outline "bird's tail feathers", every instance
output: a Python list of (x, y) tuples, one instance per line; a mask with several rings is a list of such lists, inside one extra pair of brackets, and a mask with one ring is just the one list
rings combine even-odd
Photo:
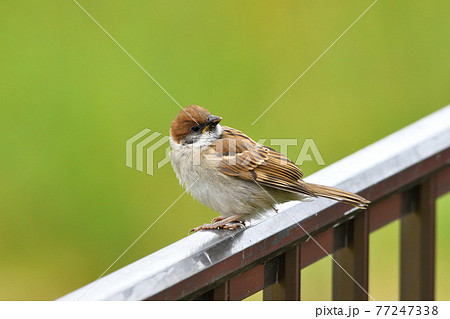
[(321, 185), (308, 183), (310, 190), (317, 196), (331, 199), (352, 205), (359, 208), (366, 209), (369, 203), (371, 202), (356, 194), (335, 188)]

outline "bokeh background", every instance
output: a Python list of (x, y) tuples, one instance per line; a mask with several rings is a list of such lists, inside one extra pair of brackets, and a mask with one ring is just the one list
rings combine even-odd
[[(168, 134), (169, 125), (180, 109), (73, 1), (35, 1), (1, 0), (0, 8), (0, 300), (41, 300), (54, 299), (94, 280), (183, 192), (169, 164), (149, 176), (125, 165), (125, 141), (145, 128)], [(381, 0), (344, 35), (254, 126), (250, 125), (369, 5), (373, 0), (293, 1), (93, 1), (78, 1), (182, 105), (198, 104), (223, 117), (223, 123), (244, 131), (254, 138), (313, 138), (328, 165), (441, 108), (450, 103), (450, 40), (450, 1)], [(189, 229), (213, 218), (216, 213), (184, 195), (109, 271), (117, 269), (186, 236)], [(378, 300), (398, 299), (398, 261), (399, 223), (395, 222), (372, 234), (370, 245), (370, 293)], [(449, 194), (438, 201), (437, 224), (437, 299), (450, 299), (449, 281), (450, 199)], [(318, 300), (331, 298), (331, 260), (326, 258), (303, 271), (303, 299)], [(314, 162), (305, 162), (302, 168), (307, 176), (321, 168)], [(288, 155), (295, 159), (300, 151), (300, 145)]]

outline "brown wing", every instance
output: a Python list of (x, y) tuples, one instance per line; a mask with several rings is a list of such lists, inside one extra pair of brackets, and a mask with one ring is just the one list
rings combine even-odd
[(313, 192), (306, 187), (305, 183), (301, 179), (303, 175), (300, 169), (288, 158), (275, 150), (271, 148), (257, 143), (241, 132), (232, 128), (227, 127), (223, 127), (222, 138), (215, 143), (217, 152), (223, 157), (219, 164), (219, 170), (226, 175), (235, 176), (247, 180), (254, 180), (261, 185), (278, 189), (295, 193), (303, 193), (311, 196), (315, 196)]

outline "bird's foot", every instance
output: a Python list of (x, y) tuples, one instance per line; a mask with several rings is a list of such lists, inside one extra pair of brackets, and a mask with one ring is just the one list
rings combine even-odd
[(211, 224), (213, 224), (220, 221), (224, 220), (226, 217), (222, 216), (217, 216), (219, 217), (216, 217), (211, 220)]
[(244, 221), (239, 220), (228, 223), (222, 226), (221, 229), (229, 229), (234, 230), (240, 228), (246, 228), (245, 223)]
[(189, 231), (189, 234), (194, 233), (201, 230), (228, 229), (229, 229), (233, 230), (239, 228), (245, 228), (245, 221), (237, 220), (243, 216), (244, 215), (239, 214), (228, 217), (219, 216), (213, 219), (210, 224), (204, 224), (200, 226), (194, 228)]

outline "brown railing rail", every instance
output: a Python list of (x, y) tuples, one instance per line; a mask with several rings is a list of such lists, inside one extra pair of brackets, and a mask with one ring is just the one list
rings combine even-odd
[(300, 282), (302, 269), (331, 253), (337, 263), (333, 263), (333, 300), (368, 300), (368, 259), (369, 233), (397, 219), (401, 219), (400, 296), (402, 300), (434, 300), (435, 236), (435, 204), (436, 198), (450, 191), (450, 105), (409, 126), (331, 165), (307, 178), (308, 182), (330, 185), (358, 193), (372, 201), (368, 210), (349, 209), (349, 206), (323, 199), (302, 203), (288, 203), (281, 206), (280, 213), (244, 230), (233, 231), (204, 231), (193, 234), (69, 294), (59, 300), (241, 300), (263, 289), (263, 300), (301, 300)]

